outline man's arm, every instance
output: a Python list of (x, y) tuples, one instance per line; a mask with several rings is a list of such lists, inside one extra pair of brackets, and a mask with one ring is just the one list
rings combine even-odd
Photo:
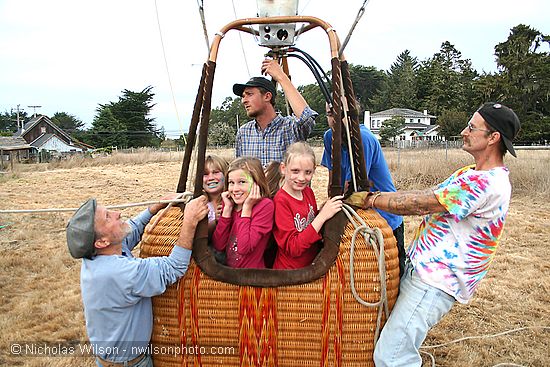
[(123, 272), (128, 278), (127, 286), (129, 290), (129, 296), (142, 297), (151, 297), (163, 293), (168, 285), (172, 284), (185, 274), (188, 268), (195, 231), (197, 225), (201, 219), (205, 217), (208, 212), (207, 201), (205, 196), (200, 196), (187, 203), (184, 210), (184, 216), (179, 236), (172, 251), (169, 256), (152, 257), (124, 263), (126, 267)]
[(293, 111), (297, 118), (300, 118), (305, 108), (308, 104), (303, 97), (294, 86), (288, 77), (284, 72), (276, 60), (265, 59), (262, 63), (262, 73), (270, 75), (272, 78), (280, 84), (291, 107)]
[(368, 208), (376, 208), (388, 212), (401, 215), (422, 215), (436, 213), (447, 212), (447, 210), (437, 199), (432, 189), (421, 191), (388, 192), (378, 193), (369, 193), (363, 200), (364, 206)]

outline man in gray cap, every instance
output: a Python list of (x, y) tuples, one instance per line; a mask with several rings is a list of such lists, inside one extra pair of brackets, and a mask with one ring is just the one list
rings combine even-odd
[[(193, 238), (197, 223), (208, 214), (207, 197), (201, 196), (185, 204), (184, 217), (179, 236), (170, 255), (165, 257), (135, 258), (130, 251), (138, 244), (148, 221), (167, 204), (155, 204), (134, 218), (126, 222), (121, 220), (121, 214), (97, 204), (95, 199), (89, 199), (75, 213), (68, 223), (66, 231), (69, 251), (74, 258), (82, 258), (81, 275), (81, 289), (88, 336), (96, 358), (96, 364), (100, 367), (131, 366), (136, 367), (152, 366), (152, 358), (147, 352), (153, 326), (151, 297), (163, 293), (168, 285), (172, 284), (185, 274), (190, 260)], [(175, 199), (176, 193), (162, 199), (168, 200)]]
[(352, 195), (351, 200), (365, 207), (370, 207), (401, 215), (425, 215), (417, 230), (408, 250), (408, 257), (405, 272), (401, 279), (399, 296), (376, 345), (374, 359), (376, 366), (421, 366), (420, 348), (430, 328), (439, 322), (442, 317), (450, 311), (455, 301), (465, 304), (470, 300), (493, 260), (502, 232), (510, 201), (511, 189), (508, 170), (503, 162), (506, 151), (516, 156), (512, 142), (520, 128), (519, 119), (511, 109), (499, 103), (486, 103), (476, 111), (461, 133), (463, 140), (463, 149), (474, 157), (475, 164), (460, 168), (442, 183), (425, 191), (391, 192)]
[(236, 142), (236, 157), (245, 156), (257, 157), (265, 168), (272, 161), (282, 162), (284, 153), (289, 145), (296, 141), (305, 141), (313, 129), (317, 113), (310, 108), (307, 103), (275, 60), (265, 59), (262, 64), (262, 74), (270, 75), (274, 81), (280, 84), (295, 116), (282, 117), (276, 113), (275, 106), (276, 89), (273, 83), (264, 77), (254, 77), (244, 84), (234, 84), (233, 89), (234, 94), (241, 97), (248, 116), (254, 119), (240, 127), (237, 133)]

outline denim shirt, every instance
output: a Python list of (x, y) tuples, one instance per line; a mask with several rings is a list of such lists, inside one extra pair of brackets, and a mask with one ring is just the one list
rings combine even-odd
[(146, 210), (128, 222), (131, 227), (131, 232), (122, 242), (122, 255), (98, 255), (90, 259), (83, 259), (81, 270), (81, 290), (87, 331), (93, 353), (106, 360), (117, 362), (122, 362), (130, 360), (145, 352), (150, 340), (153, 322), (151, 297), (163, 293), (167, 286), (175, 282), (186, 272), (192, 252), (176, 245), (169, 256), (142, 259), (133, 257), (131, 250), (139, 243), (145, 227), (153, 215)]

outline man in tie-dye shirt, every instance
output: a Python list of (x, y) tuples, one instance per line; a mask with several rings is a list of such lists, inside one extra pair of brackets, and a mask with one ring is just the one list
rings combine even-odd
[(498, 103), (485, 103), (476, 111), (461, 133), (463, 140), (463, 149), (474, 157), (475, 164), (461, 168), (435, 188), (423, 191), (371, 193), (365, 195), (363, 202), (365, 207), (371, 207), (402, 215), (426, 215), (420, 224), (408, 250), (408, 262), (405, 273), (401, 279), (399, 296), (388, 320), (382, 331), (374, 352), (375, 366), (421, 366), (422, 361), (419, 353), (419, 349), (429, 331), (452, 307), (455, 301), (467, 303), (484, 276), (493, 258), (501, 236), (511, 196), (509, 173), (503, 162), (506, 151), (516, 156), (512, 143), (520, 128), (519, 119), (511, 109)]

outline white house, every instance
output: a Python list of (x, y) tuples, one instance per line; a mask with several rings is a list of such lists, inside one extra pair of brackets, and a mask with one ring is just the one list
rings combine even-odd
[(51, 133), (47, 133), (42, 135), (38, 138), (31, 142), (30, 145), (35, 147), (39, 150), (55, 151), (60, 153), (75, 152), (82, 152), (82, 148), (74, 145), (70, 145), (66, 143), (55, 134)]
[(396, 139), (407, 141), (422, 141), (445, 140), (444, 137), (438, 135), (439, 125), (431, 125), (431, 120), (436, 118), (436, 116), (428, 114), (427, 109), (423, 112), (402, 108), (394, 108), (374, 113), (371, 115), (369, 111), (365, 111), (365, 126), (369, 128), (378, 139), (380, 139), (379, 133), (384, 121), (388, 120), (395, 117), (402, 117), (405, 121), (405, 125)]

